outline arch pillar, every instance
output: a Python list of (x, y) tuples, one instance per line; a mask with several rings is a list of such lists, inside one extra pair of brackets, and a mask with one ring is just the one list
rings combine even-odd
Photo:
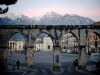
[(53, 46), (53, 70), (56, 71), (61, 71), (60, 62), (60, 57), (61, 47), (59, 46)]
[(30, 71), (28, 70), (33, 71), (34, 71), (34, 49), (33, 51), (34, 47), (35, 46), (26, 46), (27, 52), (26, 56), (27, 60), (27, 70)]
[(86, 52), (85, 48), (86, 50), (85, 46), (81, 46), (79, 47), (78, 56), (78, 69), (83, 70), (86, 68)]
[(26, 50), (27, 54), (26, 52), (27, 65), (27, 71), (34, 71), (34, 47), (32, 43), (32, 34), (30, 30), (28, 30), (28, 37), (26, 41), (26, 48), (27, 52)]
[(8, 70), (7, 59), (7, 51), (8, 47), (6, 46), (0, 46), (0, 71), (4, 71)]

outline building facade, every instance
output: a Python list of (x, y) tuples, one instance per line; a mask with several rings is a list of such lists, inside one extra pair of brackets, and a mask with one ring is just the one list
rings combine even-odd
[(88, 37), (86, 41), (86, 45), (87, 47), (86, 51), (88, 54), (88, 52), (92, 53), (96, 52), (100, 52), (100, 39), (98, 35), (93, 32), (88, 36)]
[[(97, 33), (92, 32), (88, 37), (86, 41), (86, 52), (89, 53), (100, 52), (100, 35), (95, 34)], [(100, 21), (99, 21), (97, 22), (96, 22), (90, 25), (99, 25), (100, 27)]]
[(23, 40), (10, 40), (8, 43), (8, 51), (20, 51), (24, 50), (25, 41)]
[(62, 49), (68, 49), (72, 51), (73, 53), (78, 52), (77, 45), (78, 47), (78, 43), (75, 37), (70, 33), (66, 34), (65, 34), (62, 39), (61, 41), (61, 45)]
[(41, 40), (37, 40), (39, 41), (35, 41), (34, 45), (34, 49), (35, 51), (42, 50), (43, 50), (43, 41)]
[(43, 38), (44, 39), (38, 40), (36, 40), (34, 44), (34, 49), (35, 51), (39, 50), (48, 51), (52, 51), (53, 47), (53, 44), (51, 39), (46, 33)]

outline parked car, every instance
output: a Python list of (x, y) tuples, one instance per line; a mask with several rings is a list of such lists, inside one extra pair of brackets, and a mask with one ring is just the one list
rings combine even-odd
[(67, 48), (67, 53), (72, 53), (72, 51), (68, 49)]
[(100, 68), (100, 53), (91, 53), (91, 56), (90, 61), (95, 63), (97, 68)]
[(67, 49), (62, 49), (61, 52), (64, 53), (66, 52), (67, 54)]
[(98, 63), (100, 60), (100, 53), (91, 53), (90, 61), (96, 63)]

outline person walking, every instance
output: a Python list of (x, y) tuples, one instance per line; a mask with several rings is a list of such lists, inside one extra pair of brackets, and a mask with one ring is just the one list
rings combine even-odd
[(15, 70), (15, 67), (16, 63), (14, 59), (12, 66), (13, 64), (13, 70)]
[(17, 66), (18, 71), (19, 70), (19, 66), (20, 64), (19, 60), (17, 60), (16, 64)]

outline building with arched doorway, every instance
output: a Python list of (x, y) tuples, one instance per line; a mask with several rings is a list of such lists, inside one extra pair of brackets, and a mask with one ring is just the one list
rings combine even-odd
[(36, 40), (34, 44), (34, 49), (35, 51), (39, 50), (48, 51), (52, 51), (53, 47), (53, 44), (51, 39), (46, 33), (43, 38), (39, 39)]

